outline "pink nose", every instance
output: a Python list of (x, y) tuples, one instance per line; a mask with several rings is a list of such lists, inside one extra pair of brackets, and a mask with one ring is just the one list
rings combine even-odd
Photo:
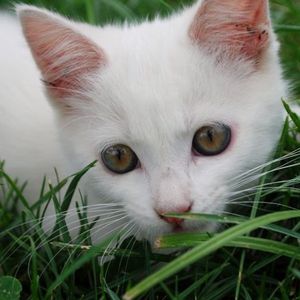
[(172, 224), (176, 226), (180, 226), (184, 221), (184, 219), (182, 219), (174, 217), (165, 217), (164, 214), (171, 213), (186, 213), (191, 211), (192, 204), (188, 206), (184, 206), (177, 208), (172, 211), (167, 212), (161, 211), (158, 212), (159, 215), (161, 219), (170, 224)]

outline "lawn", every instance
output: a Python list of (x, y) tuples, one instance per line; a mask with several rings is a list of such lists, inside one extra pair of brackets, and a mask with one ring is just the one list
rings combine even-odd
[[(5, 174), (5, 165), (0, 164), (0, 186), (5, 197), (0, 202), (0, 300), (17, 299), (113, 299), (167, 299), (174, 300), (193, 299), (216, 300), (220, 299), (271, 300), (300, 300), (300, 145), (298, 141), (300, 132), (300, 119), (290, 109), (288, 105), (284, 104), (290, 116), (285, 123), (280, 141), (272, 162), (265, 167), (257, 189), (249, 196), (244, 199), (239, 207), (235, 206), (233, 211), (239, 216), (194, 215), (181, 217), (220, 222), (225, 230), (214, 236), (204, 233), (171, 235), (159, 238), (155, 243), (159, 249), (172, 248), (173, 252), (155, 251), (145, 242), (138, 242), (133, 237), (121, 242), (116, 250), (105, 251), (111, 239), (97, 245), (90, 245), (89, 226), (86, 217), (86, 200), (78, 204), (78, 213), (81, 217), (82, 233), (76, 240), (71, 240), (65, 225), (65, 211), (79, 180), (92, 165), (71, 177), (50, 188), (50, 192), (41, 192), (41, 199), (34, 207), (30, 207), (22, 194), (23, 186)], [(193, 1), (165, 0), (34, 0), (25, 2), (49, 8), (76, 19), (100, 25), (111, 22), (136, 21), (147, 17), (151, 19), (158, 14), (165, 15)], [(282, 45), (281, 56), (286, 78), (291, 84), (291, 95), (289, 101), (300, 101), (300, 0), (273, 0), (271, 4), (273, 22)], [(40, 207), (50, 201), (55, 201), (58, 214), (56, 225), (51, 235), (46, 235), (41, 226), (44, 212)], [(54, 195), (65, 185), (69, 187), (69, 193), (60, 201)], [(0, 0), (0, 7), (11, 8), (11, 1)], [(21, 213), (16, 210), (17, 202), (25, 208)], [(99, 265), (100, 257), (110, 256)]]

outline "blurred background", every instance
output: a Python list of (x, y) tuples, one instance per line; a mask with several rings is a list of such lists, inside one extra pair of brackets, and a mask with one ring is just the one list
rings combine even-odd
[[(103, 25), (107, 23), (118, 22), (131, 22), (140, 20), (144, 18), (151, 19), (157, 15), (167, 15), (183, 6), (195, 2), (195, 0), (24, 0), (19, 2), (45, 7), (77, 20), (85, 21), (89, 23)], [(300, 99), (300, 0), (271, 0), (272, 19), (282, 45), (281, 54), (282, 62), (284, 66), (285, 76), (291, 83), (293, 99)], [(0, 0), (0, 9), (12, 9), (14, 1), (9, 0)]]

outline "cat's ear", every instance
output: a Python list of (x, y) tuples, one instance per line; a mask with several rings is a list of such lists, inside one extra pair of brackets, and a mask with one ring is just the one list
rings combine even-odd
[(259, 61), (264, 50), (268, 48), (270, 40), (270, 36), (271, 24), (269, 14), (268, 0), (203, 0), (191, 25), (189, 30), (189, 34), (191, 38), (210, 53), (217, 53), (219, 57), (221, 56), (232, 59), (241, 58), (250, 60)]
[(105, 63), (105, 56), (103, 51), (89, 39), (75, 30), (73, 24), (69, 21), (57, 15), (31, 6), (21, 5), (17, 7), (17, 12), (20, 19), (24, 34), (36, 62), (41, 72), (48, 91), (52, 97), (58, 100), (63, 100), (71, 97), (74, 93), (79, 93), (85, 84), (84, 80), (88, 75), (96, 70)]

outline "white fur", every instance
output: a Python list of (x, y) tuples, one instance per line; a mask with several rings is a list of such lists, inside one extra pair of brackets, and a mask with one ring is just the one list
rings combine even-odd
[[(108, 26), (100, 28), (68, 21), (63, 21), (70, 27), (88, 37), (102, 49), (106, 55), (108, 63), (89, 79), (93, 87), (84, 95), (93, 101), (88, 104), (80, 99), (72, 99), (77, 113), (71, 116), (56, 115), (44, 96), (39, 73), (34, 63), (17, 22), (14, 17), (4, 15), (0, 16), (0, 129), (0, 159), (5, 159), (7, 172), (23, 180), (28, 180), (27, 196), (32, 202), (36, 201), (42, 178), (45, 173), (53, 182), (53, 168), (57, 167), (61, 177), (78, 170), (99, 157), (103, 148), (114, 143), (122, 143), (131, 147), (139, 157), (142, 167), (124, 175), (113, 175), (105, 169), (101, 161), (85, 176), (85, 190), (89, 199), (89, 204), (97, 204), (103, 201), (121, 204), (128, 216), (140, 230), (143, 237), (149, 238), (157, 234), (170, 231), (173, 227), (159, 218), (154, 209), (160, 206), (170, 211), (183, 203), (193, 203), (192, 212), (219, 213), (225, 211), (225, 204), (233, 191), (232, 178), (266, 161), (269, 157), (279, 137), (283, 116), (281, 98), (286, 94), (277, 55), (278, 47), (275, 37), (271, 36), (271, 45), (264, 58), (264, 62), (260, 69), (254, 72), (246, 61), (227, 64), (219, 64), (197, 45), (191, 42), (187, 32), (199, 6), (199, 2), (181, 13), (167, 18), (130, 26)], [(194, 157), (191, 151), (192, 140), (196, 131), (202, 126), (214, 121), (223, 122), (232, 127), (233, 141), (229, 148), (219, 156), (209, 157)], [(212, 230), (214, 226), (201, 224), (200, 230)], [(35, 9), (24, 5), (20, 10)], [(186, 223), (187, 228), (199, 225)]]

